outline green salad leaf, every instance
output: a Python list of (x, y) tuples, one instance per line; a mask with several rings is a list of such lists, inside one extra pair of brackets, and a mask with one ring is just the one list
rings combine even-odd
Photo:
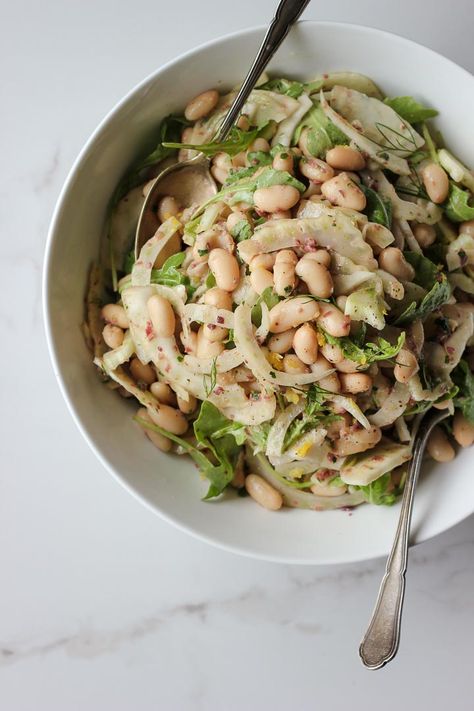
[(231, 230), (231, 234), (234, 239), (238, 242), (244, 241), (252, 237), (252, 229), (249, 223), (245, 218), (237, 222)]
[(440, 274), (439, 279), (425, 296), (418, 306), (414, 301), (396, 320), (394, 325), (406, 325), (414, 321), (419, 319), (423, 321), (432, 312), (448, 301), (452, 292), (451, 287), (445, 274)]
[(377, 479), (367, 485), (353, 487), (356, 489), (362, 491), (368, 503), (390, 506), (395, 503), (397, 496), (393, 491), (388, 491), (391, 484), (391, 476), (389, 471)]
[(262, 293), (257, 300), (255, 304), (252, 308), (251, 316), (253, 324), (258, 327), (261, 323), (262, 315), (261, 305), (263, 301), (267, 306), (269, 310), (274, 306), (279, 303), (280, 297), (273, 291), (272, 287), (267, 287)]
[(388, 105), (402, 118), (411, 124), (422, 122), (439, 114), (437, 110), (425, 107), (417, 101), (412, 96), (401, 96), (399, 97), (387, 98), (383, 101)]
[(474, 376), (468, 364), (465, 360), (461, 360), (451, 374), (452, 379), (458, 388), (458, 393), (454, 400), (454, 405), (461, 410), (463, 414), (470, 422), (474, 423)]
[(229, 421), (210, 401), (203, 401), (198, 417), (195, 421), (193, 426), (196, 439), (199, 444), (212, 452), (218, 463), (206, 468), (202, 473), (210, 480), (210, 486), (204, 500), (218, 496), (232, 480), (236, 463), (241, 450), (243, 425)]
[(446, 215), (452, 222), (459, 222), (468, 221), (474, 219), (474, 205), (471, 205), (472, 195), (469, 191), (459, 188), (454, 182), (450, 181), (450, 189), (447, 201), (446, 202), (443, 207)]
[(304, 128), (308, 128), (307, 143), (308, 150), (315, 157), (323, 158), (328, 150), (336, 145), (348, 144), (349, 140), (325, 115), (320, 105), (318, 105), (309, 110), (297, 127), (294, 136), (294, 141), (297, 142)]
[(151, 275), (151, 283), (158, 284), (171, 287), (179, 285), (184, 285), (188, 294), (189, 299), (194, 293), (196, 288), (191, 285), (189, 277), (179, 270), (185, 258), (185, 252), (180, 252), (171, 256), (166, 260), (161, 268), (152, 270)]
[(221, 142), (214, 141), (206, 144), (188, 144), (166, 141), (162, 143), (163, 149), (186, 149), (195, 150), (203, 153), (208, 156), (212, 156), (220, 152), (224, 152), (231, 156), (234, 156), (243, 151), (247, 150), (249, 147), (261, 133), (265, 127), (257, 128), (247, 131), (245, 131), (235, 126), (231, 130), (227, 139)]
[(392, 222), (392, 205), (390, 201), (383, 198), (374, 190), (362, 184), (358, 186), (364, 193), (367, 201), (366, 208), (364, 211), (370, 222), (381, 224), (390, 229)]
[(342, 350), (345, 358), (359, 363), (362, 365), (367, 365), (378, 361), (389, 360), (393, 358), (399, 353), (405, 342), (405, 333), (402, 332), (394, 345), (390, 344), (387, 340), (379, 337), (376, 343), (368, 342), (362, 345), (355, 343), (350, 337), (338, 337), (330, 336), (325, 330), (319, 329), (324, 338), (329, 344), (337, 346)]
[(247, 154), (247, 159), (251, 166), (259, 167), (263, 166), (267, 166), (272, 164), (272, 157), (269, 152), (259, 151), (248, 151)]
[(439, 266), (429, 259), (421, 254), (409, 251), (404, 251), (404, 257), (411, 265), (414, 268), (415, 272), (414, 282), (426, 289), (431, 289), (437, 280), (440, 270)]
[(284, 78), (275, 78), (257, 87), (261, 90), (267, 90), (286, 95), (296, 99), (302, 94), (305, 89), (305, 84), (298, 81), (295, 81)]

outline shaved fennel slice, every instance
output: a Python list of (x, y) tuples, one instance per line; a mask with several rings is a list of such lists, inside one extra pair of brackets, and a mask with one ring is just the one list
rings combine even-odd
[(242, 353), (236, 348), (232, 349), (223, 351), (220, 355), (215, 358), (198, 358), (193, 355), (185, 355), (183, 361), (185, 366), (195, 373), (210, 375), (215, 367), (216, 373), (225, 373), (241, 365), (243, 361)]
[(397, 300), (401, 300), (404, 298), (405, 290), (403, 284), (395, 277), (391, 274), (383, 270), (377, 269), (377, 274), (380, 278), (382, 282), (384, 292), (393, 299)]
[(300, 415), (304, 409), (304, 402), (301, 398), (300, 402), (291, 405), (284, 410), (276, 419), (269, 432), (267, 440), (266, 453), (267, 457), (277, 457), (281, 456), (285, 437), (288, 429), (294, 419)]
[(270, 121), (274, 121), (280, 123), (295, 113), (300, 108), (300, 104), (298, 100), (286, 95), (262, 89), (254, 89), (250, 95), (241, 112), (249, 117), (251, 125), (261, 127)]
[(437, 400), (448, 392), (452, 385), (451, 381), (449, 379), (439, 384), (431, 390), (423, 388), (419, 377), (416, 373), (407, 383), (411, 398), (416, 402), (423, 402), (421, 401), (433, 402)]
[(272, 140), (272, 146), (281, 145), (290, 147), (292, 138), (297, 126), (308, 111), (313, 107), (313, 103), (307, 94), (303, 93), (297, 100), (300, 106), (292, 114), (292, 115), (283, 120), (278, 126), (275, 135)]
[(379, 144), (375, 142), (355, 128), (351, 123), (333, 109), (328, 103), (321, 91), (321, 105), (325, 114), (334, 124), (341, 131), (355, 144), (358, 149), (368, 155), (385, 168), (399, 175), (410, 175), (410, 170), (409, 165), (405, 159), (399, 156), (392, 154)]
[(425, 344), (426, 360), (433, 373), (445, 379), (458, 364), (461, 358), (469, 340), (473, 336), (474, 328), (474, 315), (469, 305), (456, 304), (454, 305), (445, 305), (441, 310), (444, 316), (457, 323), (457, 327), (450, 337), (442, 344), (428, 342)]
[(402, 200), (398, 195), (393, 185), (388, 180), (381, 170), (375, 171), (365, 171), (362, 173), (364, 181), (367, 185), (375, 184), (377, 192), (384, 198), (391, 201), (394, 219), (422, 222), (428, 224), (434, 224), (438, 222), (442, 215), (442, 210), (439, 206), (427, 201), (421, 200), (414, 202)]
[(196, 322), (215, 325), (226, 328), (234, 328), (234, 315), (231, 311), (224, 309), (219, 309), (214, 306), (205, 304), (191, 303), (184, 306), (183, 311), (184, 319), (189, 323)]
[(139, 256), (132, 269), (131, 278), (133, 286), (144, 286), (149, 284), (153, 267), (160, 254), (181, 227), (181, 223), (174, 217), (171, 217), (163, 222), (153, 236), (141, 248)]
[[(460, 234), (454, 241), (449, 244), (446, 255), (446, 261), (449, 271), (453, 271), (462, 267), (466, 264), (473, 265), (474, 263), (474, 238), (467, 234)], [(461, 261), (461, 254), (463, 257), (463, 261)]]
[(471, 295), (474, 295), (474, 280), (470, 277), (463, 273), (452, 272), (448, 275), (448, 279), (450, 283), (453, 288), (458, 288)]
[(377, 246), (378, 248), (383, 249), (394, 242), (394, 237), (392, 233), (388, 228), (381, 224), (371, 222), (367, 222), (362, 229), (363, 238), (372, 246)]
[(368, 96), (372, 96), (378, 98), (383, 98), (383, 95), (372, 79), (364, 75), (355, 72), (342, 71), (338, 72), (333, 72), (317, 75), (310, 84), (316, 85), (321, 84), (317, 87), (326, 91), (331, 89), (337, 85), (362, 92)]
[(269, 331), (270, 321), (269, 311), (268, 307), (266, 303), (262, 301), (261, 304), (261, 322), (255, 333), (255, 336), (259, 344), (263, 343), (268, 335)]
[(365, 241), (360, 230), (356, 225), (354, 220), (339, 210), (334, 210), (326, 208), (325, 212), (314, 218), (283, 219), (262, 225), (256, 229), (252, 238), (242, 242), (238, 246), (238, 251), (241, 258), (248, 263), (254, 255), (290, 248), (295, 248), (304, 251), (314, 251), (319, 248), (327, 248), (373, 271), (378, 266), (370, 246)]
[(292, 446), (287, 449), (287, 454), (295, 461), (303, 461), (310, 460), (314, 457), (320, 457), (321, 445), (323, 444), (327, 434), (327, 430), (322, 427), (318, 427), (311, 430), (302, 435)]
[(395, 424), (395, 429), (400, 442), (405, 443), (411, 443), (411, 437), (410, 432), (407, 425), (404, 417), (401, 416), (396, 419)]
[(326, 399), (333, 402), (337, 407), (342, 408), (354, 417), (365, 429), (371, 429), (371, 424), (353, 399), (345, 396), (330, 393), (326, 394)]
[(318, 375), (314, 373), (294, 374), (284, 373), (273, 369), (265, 357), (254, 335), (251, 317), (251, 308), (245, 304), (240, 304), (234, 312), (234, 340), (236, 345), (243, 357), (244, 362), (252, 371), (259, 382), (265, 387), (272, 389), (275, 385), (290, 386), (296, 386), (313, 383), (334, 371), (329, 371)]
[(293, 487), (289, 484), (285, 484), (277, 474), (263, 454), (253, 454), (248, 446), (246, 452), (246, 458), (251, 470), (261, 476), (276, 489), (281, 493), (285, 505), (292, 507), (322, 511), (346, 507), (355, 506), (365, 502), (364, 496), (362, 492), (358, 491), (341, 495), (336, 497), (323, 497), (312, 494)]
[(141, 404), (149, 410), (159, 413), (160, 408), (160, 402), (147, 390), (143, 390), (139, 387), (128, 373), (120, 366), (110, 371), (102, 358), (96, 358), (94, 361), (95, 365), (104, 370), (109, 377), (121, 386), (128, 392), (132, 394)]
[(398, 382), (396, 382), (390, 393), (379, 410), (374, 414), (369, 416), (369, 420), (374, 426), (383, 427), (391, 424), (402, 415), (406, 408), (411, 396), (410, 391), (406, 385)]
[(134, 343), (129, 329), (126, 331), (122, 344), (119, 347), (107, 352), (103, 356), (103, 361), (108, 371), (114, 371), (116, 368), (129, 360), (135, 351)]
[(394, 226), (394, 232), (397, 230), (405, 243), (411, 251), (419, 254), (423, 254), (423, 252), (415, 237), (411, 228), (407, 220), (405, 219), (399, 219), (395, 218), (393, 228)]
[(383, 330), (385, 326), (385, 322), (384, 315), (386, 311), (384, 302), (374, 287), (369, 288), (359, 289), (348, 296), (345, 307), (345, 315), (349, 315), (353, 321), (362, 321), (379, 330)]
[(347, 459), (340, 471), (340, 478), (347, 484), (355, 486), (365, 486), (379, 478), (384, 474), (403, 464), (411, 458), (412, 454), (410, 445), (399, 444), (387, 439), (383, 439), (375, 447), (363, 453)]

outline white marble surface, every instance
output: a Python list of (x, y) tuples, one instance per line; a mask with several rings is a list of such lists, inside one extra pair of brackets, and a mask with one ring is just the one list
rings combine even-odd
[[(172, 529), (130, 497), (100, 466), (76, 430), (54, 381), (44, 341), (40, 299), (41, 264), (47, 226), (59, 189), (77, 152), (102, 116), (127, 90), (159, 64), (191, 46), (228, 31), (266, 21), (273, 6), (272, 0), (228, 2), (166, 3), (161, 0), (67, 0), (26, 0), (3, 7), (0, 35), (1, 111), (0, 221), (2, 225), (1, 378), (0, 563), (0, 708), (6, 711), (164, 710), (221, 711), (265, 709), (397, 709), (404, 705), (437, 711), (449, 706), (457, 711), (471, 710), (471, 638), (474, 610), (474, 517), (415, 550), (411, 557), (401, 654), (387, 669), (374, 673), (364, 671), (357, 658), (357, 644), (369, 615), (383, 567), (383, 561), (327, 568), (301, 568), (252, 562), (205, 546)], [(305, 16), (372, 24), (417, 38), (474, 71), (471, 0), (441, 3), (402, 0), (397, 3), (340, 0), (330, 4), (312, 3)]]

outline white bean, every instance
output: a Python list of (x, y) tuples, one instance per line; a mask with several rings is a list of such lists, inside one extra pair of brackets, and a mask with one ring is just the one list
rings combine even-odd
[(407, 383), (419, 369), (418, 361), (415, 355), (408, 349), (402, 348), (396, 356), (396, 364), (394, 368), (394, 376), (397, 381), (401, 383)]
[(378, 260), (380, 268), (390, 273), (398, 279), (405, 281), (411, 281), (415, 274), (414, 268), (407, 262), (401, 250), (395, 247), (387, 247), (381, 251), (378, 257)]
[(433, 430), (428, 440), (427, 447), (428, 453), (435, 461), (445, 463), (453, 460), (455, 456), (455, 451), (448, 439), (444, 431), (438, 426), (433, 429)]
[(358, 211), (362, 211), (366, 206), (366, 198), (364, 194), (356, 184), (350, 178), (345, 171), (333, 178), (323, 183), (322, 188), (322, 194), (333, 204), (343, 208), (347, 208)]
[(259, 504), (266, 509), (274, 511), (279, 510), (282, 506), (283, 502), (281, 494), (275, 489), (259, 475), (249, 474), (245, 480), (245, 487), (250, 496)]
[(114, 349), (119, 347), (123, 343), (124, 335), (124, 331), (118, 326), (113, 325), (109, 323), (103, 328), (102, 335), (104, 341), (109, 348)]
[(162, 223), (171, 217), (177, 215), (180, 211), (178, 203), (174, 197), (170, 196), (163, 196), (160, 200), (158, 204), (157, 214), (158, 218)]
[(148, 364), (143, 363), (137, 358), (133, 358), (129, 364), (130, 372), (132, 376), (137, 383), (143, 383), (147, 385), (150, 385), (155, 382), (157, 377), (154, 369)]
[(262, 294), (265, 289), (269, 288), (273, 288), (274, 280), (272, 272), (269, 271), (263, 267), (259, 267), (252, 270), (250, 274), (250, 282), (252, 287), (258, 294)]
[(340, 373), (339, 378), (343, 392), (354, 394), (368, 392), (372, 386), (372, 379), (369, 375), (362, 373)]
[(272, 270), (275, 263), (276, 253), (263, 253), (255, 256), (251, 259), (249, 267), (251, 271), (259, 267), (262, 267), (268, 270)]
[(229, 292), (224, 290), (217, 287), (213, 287), (207, 291), (204, 296), (204, 303), (215, 307), (219, 309), (232, 310), (232, 298)]
[(326, 163), (326, 162), (316, 158), (302, 158), (299, 164), (299, 169), (302, 175), (306, 177), (313, 182), (321, 184), (331, 179), (334, 175), (334, 171), (331, 166)]
[(347, 316), (334, 305), (326, 303), (320, 303), (320, 313), (317, 319), (318, 324), (330, 335), (336, 337), (340, 337), (349, 335), (351, 323), (351, 318)]
[(124, 308), (120, 305), (111, 303), (103, 306), (101, 313), (102, 317), (106, 322), (119, 327), (126, 330), (129, 326), (129, 321)]
[(430, 163), (424, 167), (421, 172), (424, 186), (431, 201), (437, 204), (444, 202), (448, 196), (449, 190), (449, 179), (445, 170), (439, 165), (435, 163)]
[(188, 421), (178, 409), (161, 403), (158, 410), (149, 409), (149, 414), (153, 422), (160, 427), (176, 435), (182, 435), (188, 430)]
[(288, 296), (295, 287), (296, 283), (295, 266), (297, 263), (298, 259), (295, 253), (292, 250), (286, 249), (280, 251), (277, 253), (273, 270), (273, 274), (274, 288), (277, 294), (281, 296)]
[(297, 355), (293, 354), (284, 355), (282, 363), (284, 372), (291, 374), (303, 374), (309, 372), (309, 368)]
[(198, 358), (213, 358), (218, 356), (224, 349), (224, 344), (220, 341), (210, 341), (206, 336), (206, 331), (202, 325), (199, 329), (197, 336), (197, 343), (196, 354)]
[(208, 90), (193, 98), (186, 106), (184, 113), (186, 119), (193, 122), (198, 120), (209, 114), (217, 105), (219, 98), (219, 93), (215, 90)]
[(453, 434), (456, 441), (460, 446), (465, 447), (471, 446), (474, 442), (474, 424), (465, 418), (461, 411), (457, 411), (454, 416), (453, 423)]
[(180, 411), (184, 414), (190, 414), (196, 410), (197, 405), (197, 401), (196, 397), (191, 394), (188, 394), (189, 398), (190, 399), (186, 400), (178, 395), (177, 398), (177, 403)]
[(273, 333), (281, 333), (290, 329), (298, 326), (317, 317), (319, 313), (319, 307), (316, 301), (303, 296), (281, 301), (270, 310), (270, 331)]
[(474, 220), (470, 220), (462, 223), (461, 224), (459, 228), (459, 233), (462, 234), (467, 234), (473, 237), (474, 237)]
[(329, 150), (326, 154), (326, 162), (335, 169), (346, 171), (355, 171), (362, 170), (365, 166), (365, 160), (363, 156), (359, 151), (348, 146), (340, 145)]
[(254, 194), (254, 202), (257, 209), (263, 212), (271, 213), (292, 208), (300, 200), (300, 193), (295, 187), (288, 185), (275, 185), (257, 189)]
[(318, 261), (308, 255), (302, 257), (296, 266), (296, 274), (306, 283), (311, 294), (319, 298), (328, 298), (333, 292), (333, 281), (331, 275), (326, 267)]
[(316, 361), (318, 353), (318, 341), (316, 331), (307, 323), (305, 323), (296, 330), (293, 340), (293, 347), (296, 354), (301, 361), (306, 364), (311, 364)]
[(326, 342), (320, 349), (321, 354), (331, 363), (336, 364), (342, 362), (344, 358), (343, 352), (339, 346), (330, 344)]
[(294, 161), (293, 157), (290, 152), (283, 152), (276, 155), (273, 160), (272, 166), (275, 170), (279, 170), (289, 172), (291, 175), (294, 171)]
[(294, 335), (297, 330), (293, 328), (288, 330), (271, 336), (268, 342), (269, 351), (276, 353), (283, 354), (287, 352), (292, 347)]
[(382, 436), (381, 428), (372, 425), (368, 430), (359, 425), (355, 425), (341, 430), (339, 439), (334, 443), (334, 451), (339, 456), (346, 456), (365, 451), (375, 446), (380, 440)]
[(240, 279), (240, 271), (237, 259), (229, 252), (221, 248), (211, 250), (208, 260), (209, 267), (215, 278), (218, 287), (226, 291), (231, 292), (235, 290), (239, 283)]
[(413, 228), (413, 233), (416, 240), (422, 249), (429, 247), (436, 239), (436, 230), (434, 226), (423, 223), (417, 223)]
[(176, 327), (176, 321), (173, 309), (169, 301), (163, 297), (157, 294), (153, 294), (147, 301), (147, 308), (153, 327), (155, 334), (160, 337), (169, 337), (173, 335)]
[[(166, 437), (145, 427), (145, 425), (138, 423), (150, 441), (159, 449), (164, 452), (169, 452), (172, 446), (172, 441)], [(146, 408), (138, 408), (137, 415), (140, 419), (144, 420), (150, 424), (154, 424)]]
[(150, 386), (150, 391), (159, 401), (161, 403), (173, 406), (175, 406), (177, 402), (176, 395), (169, 385), (165, 383), (160, 381), (155, 381)]

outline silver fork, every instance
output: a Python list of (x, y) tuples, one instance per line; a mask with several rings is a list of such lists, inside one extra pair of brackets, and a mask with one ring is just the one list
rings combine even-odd
[(408, 559), (409, 536), (415, 489), (421, 466), (423, 454), (430, 434), (435, 426), (450, 414), (445, 410), (439, 411), (433, 410), (422, 420), (414, 441), (413, 452), (404, 488), (399, 521), (392, 549), (387, 562), (385, 575), (382, 580), (375, 607), (366, 633), (359, 647), (359, 656), (366, 667), (373, 670), (381, 668), (395, 657), (399, 647), (402, 611), (405, 589), (405, 577)]

